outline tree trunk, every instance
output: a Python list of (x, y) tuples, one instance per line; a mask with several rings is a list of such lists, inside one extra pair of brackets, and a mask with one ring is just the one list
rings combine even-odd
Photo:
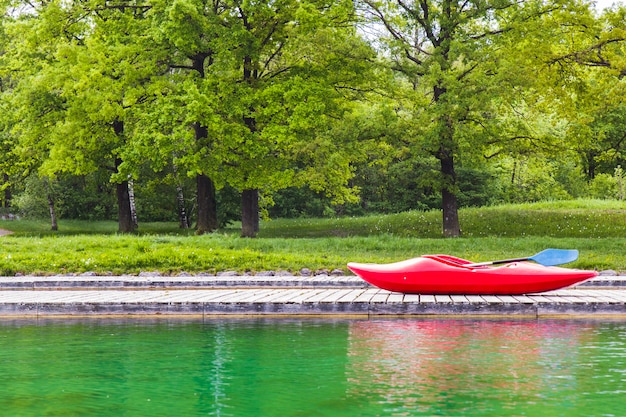
[[(122, 183), (116, 184), (116, 190), (118, 209), (118, 231), (121, 233), (129, 233), (134, 231), (136, 227), (134, 223), (131, 208), (131, 202), (128, 184), (128, 181), (123, 181)], [(124, 122), (116, 119), (113, 123), (113, 129), (115, 134), (120, 137), (124, 134)], [(119, 158), (115, 158), (115, 168), (116, 172), (119, 172), (119, 167), (123, 161)]]
[(51, 194), (47, 192), (47, 197), (50, 215), (51, 221), (51, 230), (53, 231), (57, 231), (58, 229), (57, 217), (56, 214), (54, 200)]
[(256, 236), (259, 230), (259, 193), (258, 189), (254, 189), (250, 190), (244, 190), (242, 193), (242, 230), (241, 237), (248, 237), (252, 238)]
[(182, 186), (176, 185), (177, 200), (177, 204), (179, 223), (179, 228), (186, 229), (190, 228), (189, 219), (187, 214)]
[[(212, 180), (207, 176), (203, 174), (198, 174), (196, 178), (197, 182), (197, 203), (198, 207), (197, 214), (198, 218), (197, 221), (196, 234), (202, 234), (212, 232), (218, 229), (216, 193), (215, 186)], [(202, 126), (198, 123), (194, 123), (194, 129), (196, 142), (198, 142), (201, 147), (208, 137), (208, 131), (206, 127)]]
[(451, 152), (442, 151), (440, 156), (441, 168), (441, 172), (444, 178), (442, 188), (443, 233), (444, 237), (458, 237), (461, 235), (460, 224), (458, 214), (458, 204), (455, 189), (457, 184), (456, 175), (454, 167), (454, 159)]
[[(245, 189), (242, 193), (241, 201), (242, 215), (242, 225), (241, 236), (246, 237), (255, 238), (259, 230), (259, 189)], [(258, 78), (258, 72), (250, 55), (245, 55), (243, 65), (243, 80), (252, 87)], [(244, 124), (252, 135), (256, 137), (257, 129), (257, 125), (255, 116), (256, 112), (253, 106), (249, 108), (250, 116), (244, 116)], [(251, 32), (251, 28), (246, 21), (246, 28)]]
[[(442, 197), (443, 237), (459, 237), (461, 234), (458, 212), (458, 205), (456, 193), (457, 181), (454, 165), (454, 123), (449, 115), (445, 115), (439, 121), (440, 125), (439, 136), (439, 148), (436, 155), (440, 162), (442, 178), (441, 193)], [(433, 92), (435, 102), (441, 102), (447, 91), (446, 88), (440, 85), (436, 85)]]
[(173, 172), (176, 185), (176, 192), (177, 210), (179, 221), (179, 228), (184, 229), (190, 228), (190, 224), (189, 217), (187, 212), (185, 203), (183, 186), (179, 178), (178, 172), (178, 168), (175, 163), (173, 166)]
[(58, 226), (56, 213), (53, 195), (51, 186), (48, 179), (44, 178), (43, 181), (45, 185), (46, 191), (46, 195), (49, 208), (50, 217), (51, 221), (51, 231), (58, 231)]
[(623, 201), (625, 197), (625, 178), (624, 171), (621, 166), (622, 165), (618, 165), (616, 169), (615, 167), (614, 178), (616, 179), (618, 188), (618, 199), (619, 201)]
[(128, 183), (127, 181), (123, 181), (122, 183), (116, 184), (116, 188), (118, 208), (118, 231), (121, 233), (130, 233), (135, 230), (135, 226), (132, 217)]
[(517, 165), (517, 161), (514, 161), (513, 164), (512, 172), (511, 177), (511, 184), (513, 185), (515, 184), (516, 176)]
[(587, 179), (588, 182), (592, 181), (596, 176), (597, 160), (597, 153), (594, 151), (590, 150), (582, 154), (583, 158), (583, 164)]
[(201, 174), (196, 176), (197, 182), (197, 213), (198, 219), (196, 229), (196, 234), (202, 234), (212, 232), (218, 229), (216, 194), (214, 183), (209, 177)]
[(138, 228), (138, 221), (135, 201), (134, 188), (134, 183), (132, 179), (129, 179), (128, 182), (129, 202), (130, 206), (131, 220), (132, 220), (134, 229)]

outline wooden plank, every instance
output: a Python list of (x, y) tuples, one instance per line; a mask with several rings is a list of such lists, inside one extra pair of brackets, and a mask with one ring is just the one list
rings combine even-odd
[(292, 299), (292, 302), (295, 303), (301, 304), (307, 302), (307, 300), (316, 294), (322, 291), (323, 290), (315, 290), (309, 289), (304, 291), (303, 291), (297, 296)]
[(493, 295), (481, 295), (482, 300), (486, 303), (491, 304), (503, 304), (502, 300), (497, 296)]
[[(207, 297), (212, 301), (216, 301), (219, 302), (223, 300), (229, 300), (233, 298), (241, 297), (243, 293), (241, 291), (229, 290), (223, 290), (218, 293), (205, 295), (205, 297), (195, 297), (196, 293), (185, 291), (186, 295), (178, 293), (181, 291), (175, 291), (171, 292), (167, 291), (142, 291), (148, 293), (154, 293), (156, 297), (144, 299), (148, 301), (151, 300), (156, 302), (160, 301), (167, 302), (172, 300), (181, 301), (186, 301), (193, 297), (195, 299), (205, 301)], [(150, 294), (146, 294), (147, 298)]]
[(614, 300), (618, 303), (626, 303), (626, 291), (622, 290), (604, 290), (605, 294), (605, 296), (609, 297)]
[(526, 297), (532, 300), (534, 304), (541, 303), (546, 303), (550, 302), (549, 298), (548, 298), (545, 296), (537, 294), (530, 294)]
[(262, 300), (263, 302), (276, 303), (292, 303), (294, 299), (299, 298), (303, 292), (306, 292), (306, 290), (300, 289), (281, 289), (277, 291), (276, 296), (269, 297), (267, 300)]
[(402, 293), (393, 292), (388, 296), (387, 301), (387, 303), (403, 303), (404, 301), (404, 294)]
[(572, 303), (601, 303), (609, 301), (611, 299), (606, 297), (606, 294), (601, 294), (594, 290), (582, 291), (575, 289), (569, 289), (565, 290), (561, 290), (558, 294), (559, 294), (559, 299)]
[(572, 305), (577, 304), (586, 304), (595, 303), (598, 301), (590, 297), (580, 296), (572, 296), (562, 295), (557, 297), (554, 296), (550, 297), (551, 302), (556, 305), (561, 304), (568, 304)]
[[(111, 294), (113, 298), (108, 297), (104, 294), (101, 294), (99, 301), (87, 298), (84, 301), (95, 303), (99, 302), (106, 303), (117, 303), (140, 304), (160, 303), (179, 302), (188, 302), (192, 298), (198, 298), (200, 294), (176, 291), (119, 291), (120, 295)], [(103, 293), (107, 293), (111, 291), (106, 291)]]
[(384, 290), (380, 290), (375, 294), (374, 294), (370, 300), (370, 303), (386, 303), (388, 298), (391, 293), (388, 291)]
[(324, 290), (318, 291), (316, 294), (310, 297), (306, 298), (306, 303), (317, 303), (321, 302), (329, 296), (337, 291), (337, 289), (326, 289)]
[(568, 299), (572, 302), (597, 302), (606, 295), (596, 290), (589, 290), (567, 289), (562, 289), (548, 292), (541, 294), (546, 297), (546, 299), (552, 302), (559, 303), (567, 302)]
[(516, 304), (520, 302), (515, 298), (513, 296), (507, 295), (500, 295), (496, 297), (503, 303), (512, 304)]
[(468, 303), (470, 302), (466, 296), (462, 295), (451, 295), (450, 297), (453, 303)]
[(117, 298), (116, 301), (128, 303), (158, 303), (181, 302), (187, 302), (197, 294), (180, 293), (179, 291), (175, 291), (171, 292), (167, 291), (146, 291), (139, 295), (139, 299), (136, 295), (123, 298)]
[[(70, 292), (65, 292), (60, 295), (61, 302), (67, 303), (78, 302), (89, 302), (96, 301), (101, 298), (105, 299), (109, 298), (109, 294), (104, 293), (100, 291), (68, 291)], [(136, 299), (139, 295), (133, 292), (129, 292), (128, 294), (124, 293), (118, 294), (115, 299), (123, 302), (129, 300)], [(55, 297), (53, 293), (51, 298)]]
[[(284, 293), (285, 289), (274, 288), (270, 290), (270, 292), (266, 294), (261, 298), (256, 301), (256, 303), (271, 303), (275, 300), (280, 298), (284, 296)], [(227, 302), (229, 301), (224, 301)]]
[(205, 291), (196, 291), (192, 293), (188, 294), (182, 294), (183, 291), (176, 291), (176, 292), (171, 293), (169, 300), (176, 302), (194, 302), (201, 303), (212, 302), (213, 300), (222, 298), (226, 297), (230, 297), (230, 294), (226, 293), (221, 297), (216, 297), (217, 294), (209, 294)]
[(535, 302), (534, 300), (526, 295), (516, 295), (512, 297), (519, 303), (526, 304), (534, 304)]
[(208, 302), (213, 303), (226, 302), (233, 295), (234, 289), (217, 289), (215, 290), (197, 290), (206, 293), (205, 297), (200, 300), (203, 302)]
[(166, 291), (161, 291), (157, 292), (151, 291), (144, 291), (125, 296), (117, 297), (115, 301), (125, 303), (144, 303), (161, 302), (165, 303), (170, 302), (178, 298), (187, 301), (189, 298), (189, 294), (181, 294), (177, 291), (172, 292)]
[(323, 303), (335, 303), (340, 299), (345, 296), (348, 291), (349, 293), (349, 290), (341, 289), (338, 290), (331, 293), (328, 293), (326, 297), (319, 302)]
[(420, 303), (436, 303), (437, 301), (434, 295), (420, 295)]
[(404, 294), (403, 302), (406, 303), (419, 303), (420, 301), (420, 295), (418, 294)]
[(365, 290), (363, 289), (354, 289), (345, 293), (342, 297), (337, 300), (336, 301), (336, 302), (341, 303), (353, 303), (355, 299), (359, 297)]
[(577, 297), (583, 299), (587, 302), (592, 303), (603, 303), (610, 304), (620, 302), (609, 295), (610, 294), (603, 290), (595, 290), (593, 291), (581, 291), (576, 294)]
[(239, 292), (231, 295), (227, 297), (223, 297), (215, 301), (222, 303), (230, 304), (241, 303), (254, 303), (265, 302), (268, 298), (276, 298), (278, 289), (276, 288), (268, 288), (263, 290), (253, 289), (246, 289)]
[(359, 295), (354, 301), (355, 303), (359, 303), (363, 302), (365, 303), (369, 303), (373, 296), (374, 297), (379, 291), (379, 289), (375, 288), (369, 288)]
[(247, 302), (252, 302), (250, 303), (258, 302), (266, 298), (273, 293), (273, 289), (266, 289), (258, 290), (245, 290), (245, 292), (242, 292), (240, 296), (236, 299), (232, 299), (227, 302), (240, 302), (238, 303)]
[(452, 303), (452, 300), (450, 296), (448, 295), (435, 295), (435, 302), (438, 303)]

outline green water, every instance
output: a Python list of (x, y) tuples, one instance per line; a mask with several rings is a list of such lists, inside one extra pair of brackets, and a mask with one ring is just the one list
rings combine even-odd
[(7, 416), (333, 416), (626, 416), (626, 322), (576, 321), (377, 320), (269, 320), (159, 321), (102, 319), (85, 321), (0, 321), (0, 415)]

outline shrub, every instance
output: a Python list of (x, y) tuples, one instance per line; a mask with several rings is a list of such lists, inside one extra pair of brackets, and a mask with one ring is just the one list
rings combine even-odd
[(601, 173), (596, 175), (594, 179), (590, 183), (588, 189), (589, 189), (588, 193), (591, 198), (602, 199), (617, 199), (619, 194), (618, 183), (617, 179), (613, 176), (605, 173)]

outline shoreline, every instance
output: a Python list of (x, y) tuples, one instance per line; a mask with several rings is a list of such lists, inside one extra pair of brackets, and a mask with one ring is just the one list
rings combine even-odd
[(526, 295), (446, 295), (404, 294), (378, 289), (353, 276), (343, 277), (265, 277), (260, 280), (249, 277), (181, 277), (174, 279), (167, 277), (61, 277), (0, 277), (0, 320), (15, 319), (110, 317), (134, 319), (140, 318), (199, 317), (204, 319), (250, 317), (319, 317), (328, 318), (353, 317), (372, 319), (384, 317), (411, 318), (447, 317), (483, 319), (500, 318), (514, 319), (565, 318), (626, 319), (626, 277), (598, 277), (576, 287)]

